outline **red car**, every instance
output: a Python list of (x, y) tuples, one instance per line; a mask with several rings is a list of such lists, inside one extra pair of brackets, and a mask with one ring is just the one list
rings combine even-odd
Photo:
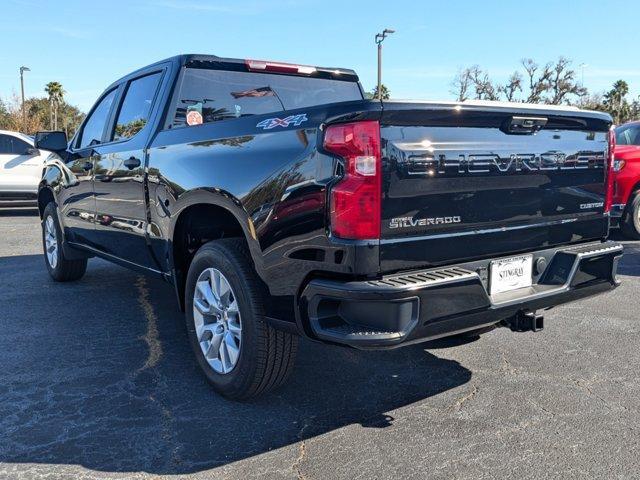
[(615, 159), (613, 167), (614, 175), (614, 195), (611, 215), (614, 222), (618, 222), (625, 236), (640, 240), (640, 121), (623, 124), (616, 128), (616, 136)]

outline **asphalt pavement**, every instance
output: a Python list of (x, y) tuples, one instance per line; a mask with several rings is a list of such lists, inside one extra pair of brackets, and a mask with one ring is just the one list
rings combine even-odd
[(302, 341), (295, 371), (286, 387), (252, 402), (236, 403), (219, 398), (207, 385), (192, 356), (171, 286), (100, 260), (92, 259), (83, 280), (61, 285), (50, 280), (43, 262), (38, 214), (32, 209), (1, 209), (0, 214), (0, 478), (20, 479), (193, 477), (198, 478), (348, 479), (389, 478), (638, 478), (640, 474), (640, 301), (640, 243), (625, 242), (626, 253), (620, 267), (623, 285), (614, 292), (546, 312), (543, 332), (517, 334), (501, 328), (471, 342), (445, 340), (384, 352), (361, 352)]

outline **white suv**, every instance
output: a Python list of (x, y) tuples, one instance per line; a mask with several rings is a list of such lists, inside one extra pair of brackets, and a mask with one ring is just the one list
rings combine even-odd
[(50, 156), (51, 152), (34, 148), (33, 138), (29, 136), (16, 132), (0, 130), (0, 203), (8, 201), (35, 201), (45, 159)]

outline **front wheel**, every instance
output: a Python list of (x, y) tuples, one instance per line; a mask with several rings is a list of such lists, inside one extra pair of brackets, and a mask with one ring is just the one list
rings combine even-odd
[(43, 247), (46, 267), (50, 275), (55, 281), (62, 282), (78, 280), (85, 274), (87, 266), (87, 259), (66, 259), (62, 246), (62, 234), (57, 215), (56, 208), (54, 203), (49, 203), (44, 210), (42, 224), (42, 231)]
[(636, 194), (631, 202), (627, 205), (621, 224), (622, 233), (627, 237), (633, 239), (640, 239), (640, 194)]
[(288, 333), (276, 330), (265, 322), (263, 301), (267, 292), (254, 270), (244, 242), (231, 238), (208, 242), (198, 250), (190, 266), (185, 290), (186, 322), (189, 339), (198, 362), (208, 381), (218, 393), (232, 399), (245, 399), (265, 393), (284, 383), (292, 370), (297, 349), (297, 337)]

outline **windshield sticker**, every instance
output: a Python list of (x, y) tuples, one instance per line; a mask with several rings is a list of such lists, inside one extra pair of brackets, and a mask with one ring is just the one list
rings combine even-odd
[(300, 114), (287, 117), (283, 119), (279, 118), (272, 118), (266, 119), (258, 123), (255, 127), (267, 130), (272, 129), (276, 127), (287, 127), (291, 125), (298, 126), (302, 123), (308, 120), (306, 114)]

